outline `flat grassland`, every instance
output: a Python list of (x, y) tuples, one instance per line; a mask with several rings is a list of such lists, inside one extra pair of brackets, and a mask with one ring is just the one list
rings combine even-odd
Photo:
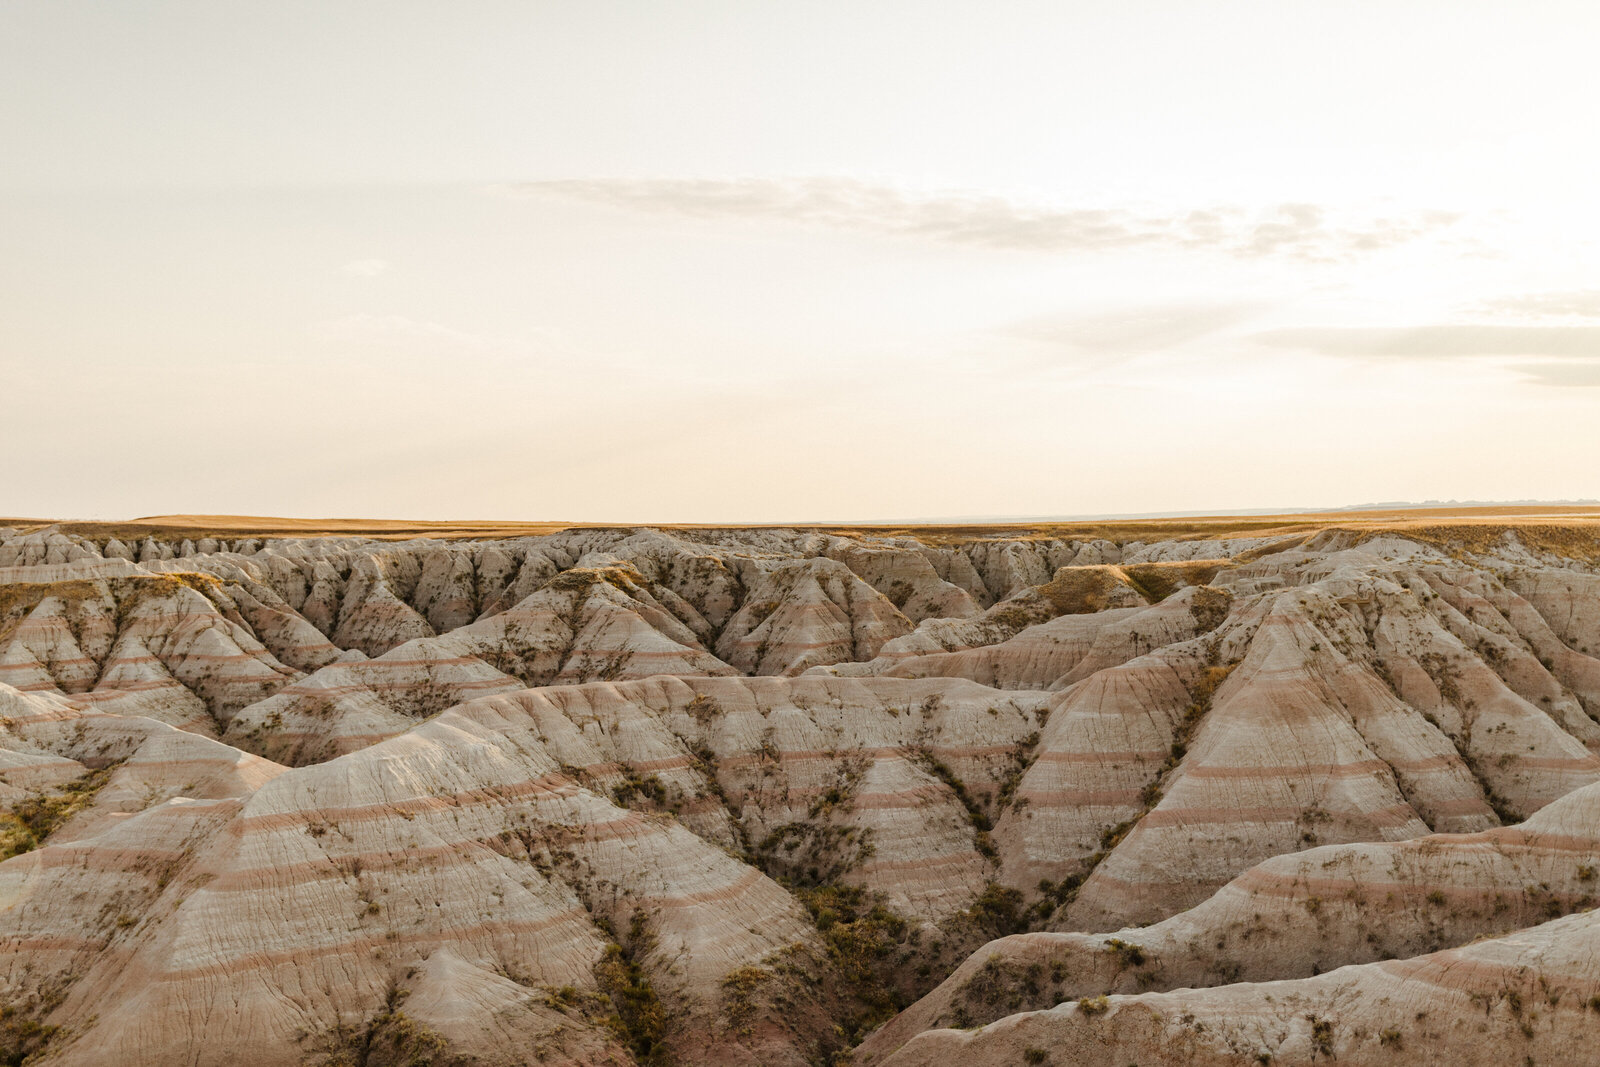
[(1229, 515), (1113, 520), (1003, 522), (990, 524), (692, 524), (495, 521), (491, 520), (401, 520), (346, 518), (293, 518), (229, 515), (164, 515), (108, 522), (12, 518), (0, 520), (0, 525), (29, 529), (55, 524), (64, 532), (91, 538), (178, 540), (218, 537), (294, 538), (351, 535), (384, 541), (425, 537), (450, 540), (479, 540), (542, 535), (573, 528), (629, 528), (647, 526), (661, 530), (803, 528), (844, 536), (912, 536), (926, 544), (992, 538), (1019, 539), (1106, 539), (1116, 541), (1300, 535), (1339, 529), (1367, 535), (1391, 533), (1433, 542), (1474, 543), (1494, 540), (1513, 528), (1526, 541), (1553, 546), (1575, 539), (1591, 542), (1600, 534), (1600, 505), (1522, 505), (1292, 513), (1269, 515)]

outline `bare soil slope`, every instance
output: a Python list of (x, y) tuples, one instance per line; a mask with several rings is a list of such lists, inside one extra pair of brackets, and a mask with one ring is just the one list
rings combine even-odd
[(1600, 880), (1600, 508), (1277, 516), (974, 528), (633, 527), (167, 516), (115, 524), (0, 523), (0, 1050), (5, 1061), (142, 1064), (923, 1063), (957, 1054), (979, 1063), (1580, 1062), (1600, 1032)]

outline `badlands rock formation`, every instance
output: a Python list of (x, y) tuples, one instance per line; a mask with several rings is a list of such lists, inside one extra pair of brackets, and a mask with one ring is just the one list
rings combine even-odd
[(1065, 530), (574, 529), (433, 539), (292, 530), (63, 526), (0, 528), (0, 1060), (70, 1064), (918, 1064), (964, 1057), (977, 1064), (1589, 1063), (1600, 1028), (1600, 589), (1600, 529), (1583, 520), (1427, 522), (1355, 517), (1338, 525), (1303, 518)]

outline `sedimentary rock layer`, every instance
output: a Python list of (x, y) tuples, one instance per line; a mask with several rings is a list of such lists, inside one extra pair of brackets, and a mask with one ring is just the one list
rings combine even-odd
[(52, 527), (0, 532), (0, 1053), (63, 1063), (817, 1063), (851, 1050), (856, 1063), (1220, 1063), (1580, 1061), (1600, 1023), (1593, 916), (1600, 854), (1600, 546), (1584, 530), (1280, 529), (1253, 536), (1021, 536), (1003, 530), (882, 534), (771, 529), (578, 529), (500, 540), (110, 536)]

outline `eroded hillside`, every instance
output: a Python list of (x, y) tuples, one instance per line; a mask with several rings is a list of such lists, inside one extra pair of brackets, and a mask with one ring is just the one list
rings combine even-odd
[(71, 1064), (748, 1064), (973, 1062), (1083, 1064), (1580, 1062), (1600, 1032), (1600, 684), (1600, 534), (1582, 518), (1484, 522), (1274, 521), (1066, 530), (573, 529), (433, 539), (273, 530), (0, 529), (0, 955), (0, 1056)]

